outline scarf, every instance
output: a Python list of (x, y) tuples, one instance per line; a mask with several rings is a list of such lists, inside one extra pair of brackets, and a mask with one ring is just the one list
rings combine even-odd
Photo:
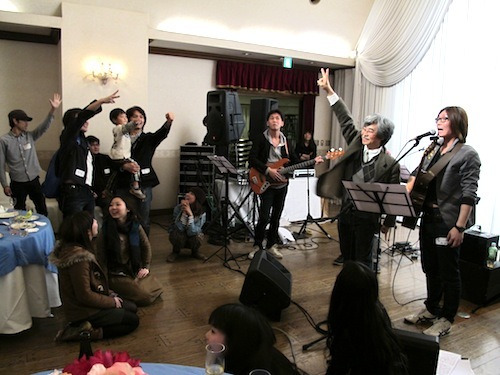
[(139, 230), (139, 221), (128, 218), (126, 222), (120, 225), (116, 220), (110, 217), (104, 221), (102, 229), (103, 235), (105, 239), (106, 250), (107, 254), (109, 267), (111, 271), (126, 271), (121, 268), (127, 265), (122, 262), (121, 250), (119, 234), (128, 234), (128, 243), (130, 263), (127, 268), (133, 272), (131, 276), (135, 277), (137, 273), (142, 267)]

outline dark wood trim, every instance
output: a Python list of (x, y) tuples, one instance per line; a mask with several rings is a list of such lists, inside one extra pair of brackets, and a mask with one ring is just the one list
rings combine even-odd
[[(241, 57), (217, 54), (213, 53), (194, 51), (156, 47), (149, 46), (149, 53), (151, 54), (164, 55), (182, 57), (212, 60), (222, 60), (246, 63), (252, 63), (271, 66), (283, 66), (281, 61), (272, 62), (268, 60), (259, 59), (253, 58), (250, 56)], [(294, 61), (294, 66), (303, 70), (318, 71), (319, 67), (315, 65), (313, 66), (296, 64)]]
[(60, 40), (61, 33), (59, 29), (52, 28), (50, 34), (51, 35), (43, 35), (27, 33), (16, 32), (2, 31), (0, 29), (0, 39), (27, 42), (45, 44), (57, 45)]

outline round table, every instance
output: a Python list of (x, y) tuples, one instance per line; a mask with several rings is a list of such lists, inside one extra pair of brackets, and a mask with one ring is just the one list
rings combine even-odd
[[(48, 256), (52, 252), (55, 242), (54, 234), (49, 220), (45, 216), (36, 214), (32, 218), (39, 231), (28, 233), (24, 236), (12, 234), (9, 225), (14, 222), (14, 218), (4, 218), (10, 214), (0, 213), (0, 295), (2, 295), (2, 304), (0, 304), (0, 333), (5, 334), (17, 333), (30, 328), (32, 324), (32, 317), (52, 317), (50, 309), (61, 305), (59, 294), (57, 276), (57, 268), (48, 262)], [(19, 211), (18, 215), (25, 215), (24, 211)]]

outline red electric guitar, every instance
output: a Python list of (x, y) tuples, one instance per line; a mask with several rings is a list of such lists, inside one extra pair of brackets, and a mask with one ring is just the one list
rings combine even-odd
[[(249, 172), (249, 180), (251, 188), (255, 193), (259, 195), (266, 191), (271, 185), (280, 185), (287, 181), (274, 181), (268, 176), (261, 173), (256, 169), (252, 167)], [(280, 174), (284, 176), (289, 173), (293, 172), (294, 170), (308, 167), (315, 164), (315, 160), (314, 159), (306, 161), (286, 167), (283, 167), (290, 159), (284, 158), (276, 162), (267, 165), (271, 168), (278, 169)], [(325, 155), (324, 159), (333, 160), (337, 159), (344, 155), (345, 151), (341, 149), (338, 150), (332, 149)]]

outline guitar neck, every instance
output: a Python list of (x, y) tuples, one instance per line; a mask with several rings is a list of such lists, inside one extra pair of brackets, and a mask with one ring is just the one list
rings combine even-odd
[(297, 169), (304, 168), (315, 164), (315, 160), (313, 159), (311, 160), (305, 161), (294, 165), (282, 168), (283, 169), (279, 172), (282, 174), (287, 174), (292, 172)]

